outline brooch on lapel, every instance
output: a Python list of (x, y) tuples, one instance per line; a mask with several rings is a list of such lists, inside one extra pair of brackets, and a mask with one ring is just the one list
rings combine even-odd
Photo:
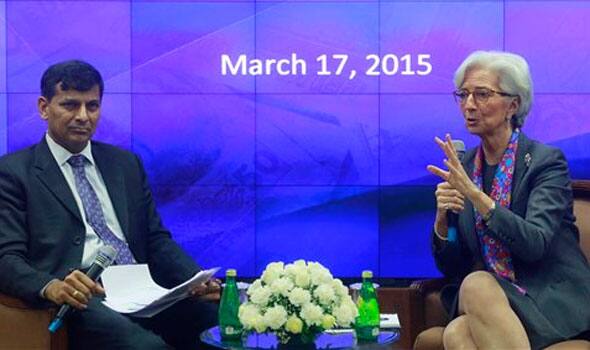
[(531, 153), (526, 153), (524, 159), (525, 164), (528, 168), (530, 166), (532, 159), (531, 155), (529, 154)]

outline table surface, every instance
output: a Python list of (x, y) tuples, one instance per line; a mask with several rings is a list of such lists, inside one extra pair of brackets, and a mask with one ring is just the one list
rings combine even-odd
[[(372, 342), (357, 342), (353, 332), (340, 333), (336, 334), (324, 333), (317, 338), (315, 344), (316, 349), (356, 349), (369, 348), (374, 349), (382, 345), (390, 344), (396, 342), (399, 338), (399, 331), (395, 329), (382, 330), (376, 341)], [(278, 341), (275, 335), (270, 333), (256, 334), (258, 333), (252, 333), (243, 338), (241, 342), (225, 342), (221, 340), (219, 327), (216, 326), (202, 332), (200, 337), (203, 342), (221, 349), (237, 349), (248, 350), (271, 349), (277, 349), (278, 345)]]

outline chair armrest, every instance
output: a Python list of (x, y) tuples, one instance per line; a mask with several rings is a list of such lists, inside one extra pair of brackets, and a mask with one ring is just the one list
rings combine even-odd
[(440, 290), (444, 286), (449, 283), (448, 279), (442, 278), (438, 278), (434, 279), (417, 280), (413, 282), (410, 287), (418, 290), (422, 294), (427, 294), (431, 292), (441, 291)]
[(45, 349), (58, 350), (67, 349), (67, 325), (64, 325), (57, 333), (53, 334), (49, 333), (47, 327), (57, 311), (55, 308), (47, 309), (33, 309), (20, 299), (0, 293), (0, 349)]
[(424, 324), (421, 299), (417, 290), (409, 288), (381, 287), (377, 289), (380, 311), (383, 313), (397, 313), (401, 326), (400, 340), (396, 344), (396, 348), (408, 349), (411, 348), (415, 338), (421, 330), (422, 325)]
[(430, 328), (436, 326), (445, 326), (448, 322), (448, 315), (440, 299), (440, 290), (451, 281), (445, 278), (437, 278), (435, 279), (417, 280), (412, 283), (411, 287), (419, 291), (422, 303), (422, 310), (424, 322), (423, 329)]
[(31, 307), (29, 306), (21, 300), (17, 298), (6, 295), (7, 294), (0, 293), (0, 304), (1, 304), (7, 307), (19, 309), (30, 309)]

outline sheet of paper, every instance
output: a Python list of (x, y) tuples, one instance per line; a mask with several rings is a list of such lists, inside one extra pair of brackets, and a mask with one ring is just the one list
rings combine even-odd
[(141, 296), (165, 294), (168, 290), (156, 284), (153, 280), (150, 274), (149, 269), (147, 264), (135, 264), (131, 265), (113, 265), (108, 267), (101, 275), (102, 282), (105, 289), (107, 299), (120, 300), (124, 300), (135, 294)]
[[(397, 314), (380, 314), (380, 328), (382, 329), (397, 328), (401, 328), (401, 324), (399, 323), (399, 319)], [(338, 334), (354, 332), (354, 329), (350, 328), (338, 328), (334, 329), (324, 331), (329, 334)]]
[(134, 265), (117, 265), (107, 268), (103, 273), (101, 277), (106, 294), (106, 298), (103, 302), (106, 306), (120, 313), (124, 313), (137, 317), (150, 317), (169, 307), (178, 301), (189, 296), (189, 292), (193, 286), (203, 283), (210, 279), (220, 268), (215, 268), (201, 271), (190, 279), (179, 285), (171, 289), (164, 288), (156, 284), (151, 277), (147, 264), (136, 264)]

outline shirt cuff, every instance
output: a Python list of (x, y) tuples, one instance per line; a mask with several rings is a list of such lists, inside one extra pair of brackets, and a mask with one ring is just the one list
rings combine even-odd
[(39, 293), (39, 297), (41, 297), (43, 299), (47, 300), (47, 297), (45, 296), (45, 292), (48, 286), (55, 281), (60, 281), (57, 279), (53, 279), (47, 283), (40, 291)]

